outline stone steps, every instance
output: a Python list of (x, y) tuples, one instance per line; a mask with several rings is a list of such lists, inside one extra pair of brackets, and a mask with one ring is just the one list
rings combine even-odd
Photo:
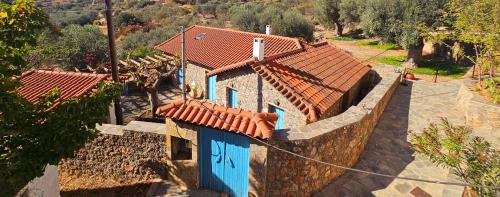
[(146, 196), (149, 197), (216, 197), (223, 196), (219, 193), (214, 191), (206, 190), (192, 190), (182, 186), (177, 185), (171, 182), (166, 180), (162, 180), (158, 179), (156, 182), (151, 185)]

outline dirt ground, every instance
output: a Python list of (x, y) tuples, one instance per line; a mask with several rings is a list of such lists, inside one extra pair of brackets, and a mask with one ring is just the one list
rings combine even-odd
[(73, 175), (69, 175), (63, 172), (61, 172), (59, 176), (59, 181), (61, 192), (60, 191), (61, 196), (66, 197), (135, 197), (146, 196), (147, 193), (153, 181), (149, 181), (129, 179), (118, 179), (111, 177), (90, 176), (86, 175), (77, 176)]

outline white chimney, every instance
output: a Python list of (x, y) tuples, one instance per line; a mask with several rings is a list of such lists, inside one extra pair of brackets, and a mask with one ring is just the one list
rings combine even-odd
[(266, 33), (267, 35), (271, 35), (272, 34), (271, 25), (266, 25)]
[(264, 39), (262, 38), (254, 38), (253, 47), (253, 57), (256, 57), (259, 61), (264, 59)]

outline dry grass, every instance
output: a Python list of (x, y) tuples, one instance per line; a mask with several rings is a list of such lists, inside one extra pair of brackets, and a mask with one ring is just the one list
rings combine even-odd
[(61, 191), (61, 196), (76, 196), (80, 197), (92, 196), (121, 197), (128, 197), (145, 196), (149, 189), (153, 181), (151, 180), (126, 179), (114, 177), (105, 177), (94, 175), (82, 175), (78, 176), (74, 175), (68, 175), (67, 173), (61, 172), (59, 176), (60, 187)]

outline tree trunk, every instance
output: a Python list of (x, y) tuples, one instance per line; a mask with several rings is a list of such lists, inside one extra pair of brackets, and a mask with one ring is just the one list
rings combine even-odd
[(410, 46), (408, 50), (407, 57), (407, 59), (405, 60), (409, 61), (413, 60), (413, 62), (417, 65), (419, 64), (422, 58), (422, 53), (424, 45), (423, 39), (420, 39), (419, 42), (420, 43), (416, 46)]
[(336, 36), (342, 36), (343, 34), (343, 30), (344, 28), (342, 24), (340, 23), (335, 23), (336, 27)]
[(156, 110), (158, 107), (160, 103), (159, 97), (158, 94), (158, 89), (154, 88), (150, 88), (146, 90), (148, 91), (147, 92), (150, 103), (150, 107), (153, 118), (154, 117), (156, 116)]

